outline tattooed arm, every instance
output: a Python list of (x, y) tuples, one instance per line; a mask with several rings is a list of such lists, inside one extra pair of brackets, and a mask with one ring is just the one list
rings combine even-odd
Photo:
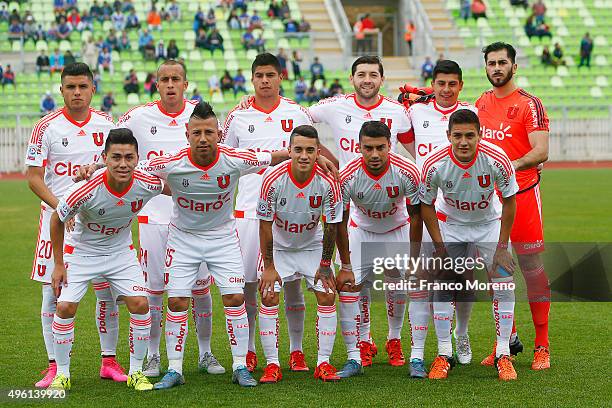
[(326, 292), (331, 292), (335, 293), (336, 288), (335, 278), (331, 264), (331, 259), (333, 255), (337, 232), (337, 223), (324, 223), (323, 246), (322, 256), (319, 268), (315, 275), (315, 284), (320, 280)]
[(273, 245), (272, 222), (270, 221), (259, 220), (259, 232), (261, 253), (264, 265), (264, 270), (259, 282), (259, 289), (262, 297), (270, 297), (274, 296), (274, 288), (275, 282), (282, 284), (280, 277), (275, 269), (273, 255)]

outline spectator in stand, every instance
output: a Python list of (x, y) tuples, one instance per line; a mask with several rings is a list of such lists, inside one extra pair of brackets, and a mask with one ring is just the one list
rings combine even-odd
[(109, 3), (106, 1), (104, 1), (102, 7), (102, 17), (103, 21), (109, 21), (113, 12), (113, 10)]
[(139, 87), (138, 78), (134, 69), (130, 69), (129, 73), (127, 75), (124, 80), (123, 88), (126, 94), (134, 93), (139, 94), (140, 90)]
[(404, 38), (405, 41), (409, 51), (408, 55), (412, 56), (413, 54), (413, 41), (416, 30), (416, 26), (412, 20), (409, 20), (405, 27), (405, 31)]
[(247, 29), (245, 33), (242, 35), (241, 42), (245, 50), (254, 49), (256, 48), (255, 43), (255, 38), (252, 32), (252, 30), (248, 29)]
[(38, 75), (38, 77), (40, 77), (41, 72), (45, 72), (50, 73), (50, 61), (48, 56), (46, 55), (44, 50), (41, 50), (41, 51), (36, 61), (36, 71)]
[(150, 40), (143, 48), (143, 55), (144, 59), (150, 61), (154, 61), (156, 60), (156, 56), (155, 51), (156, 53), (156, 48), (153, 40)]
[(198, 89), (196, 88), (194, 88), (193, 93), (190, 99), (199, 103), (204, 101)]
[(65, 66), (67, 66), (76, 62), (76, 58), (75, 57), (70, 50), (66, 50), (64, 54), (64, 62)]
[(83, 60), (83, 62), (93, 69), (97, 66), (97, 62), (98, 54), (99, 50), (94, 41), (93, 37), (88, 37), (87, 41), (83, 42), (81, 53)]
[(112, 50), (119, 51), (120, 49), (119, 44), (119, 40), (116, 35), (115, 29), (111, 28), (107, 37), (105, 41), (105, 44)]
[(119, 51), (131, 50), (131, 43), (128, 35), (126, 30), (123, 30), (119, 39), (118, 43)]
[(140, 29), (141, 25), (138, 17), (134, 9), (132, 9), (126, 19), (126, 28), (129, 29), (134, 29), (132, 28)]
[(108, 46), (104, 46), (100, 52), (98, 56), (98, 72), (107, 71), (112, 75), (114, 72), (111, 50)]
[(555, 43), (553, 53), (553, 64), (557, 66), (562, 65), (566, 65), (566, 63), (563, 57), (564, 54), (562, 49), (559, 43)]
[(367, 52), (372, 52), (373, 48), (372, 39), (372, 33), (379, 31), (376, 27), (375, 22), (371, 19), (369, 14), (365, 14), (361, 22), (363, 31), (365, 35), (365, 44)]
[(468, 20), (471, 16), (471, 0), (461, 0), (460, 7), (460, 18), (463, 18), (466, 24)]
[(311, 105), (319, 101), (320, 99), (320, 95), (319, 90), (315, 87), (314, 83), (311, 83), (310, 87), (308, 88), (306, 92), (306, 96), (307, 102)]
[(234, 0), (233, 5), (233, 9), (240, 9), (243, 11), (241, 12), (246, 12), (247, 8), (246, 0)]
[(198, 30), (195, 41), (195, 46), (199, 48), (206, 49), (208, 49), (207, 36), (205, 29), (201, 26)]
[(268, 17), (272, 19), (277, 18), (279, 18), (280, 14), (280, 6), (278, 2), (273, 0), (270, 3), (267, 13)]
[(99, 5), (97, 0), (94, 0), (92, 5), (90, 8), (89, 13), (92, 18), (97, 20), (100, 22), (104, 21), (103, 20), (103, 14), (101, 6)]
[(363, 17), (358, 18), (353, 27), (353, 33), (355, 40), (356, 45), (355, 48), (355, 52), (358, 54), (365, 53), (366, 47), (366, 35), (364, 30), (363, 21)]
[(173, 21), (179, 21), (181, 17), (180, 7), (177, 1), (175, 0), (171, 0), (169, 5), (168, 7), (168, 11), (170, 15), (170, 20)]
[(214, 93), (219, 93), (221, 92), (219, 79), (215, 73), (213, 73), (209, 78), (208, 83), (210, 96), (212, 97)]
[(242, 92), (247, 95), (247, 91), (245, 86), (246, 84), (246, 79), (243, 74), (241, 69), (238, 69), (236, 75), (233, 79), (234, 83), (234, 97), (236, 97), (238, 93), (238, 92)]
[(433, 75), (434, 65), (432, 62), (430, 57), (426, 57), (425, 61), (422, 66), (421, 69), (421, 77), (424, 83), (424, 84), (428, 84), (431, 79), (432, 79)]
[(579, 68), (583, 66), (590, 68), (590, 61), (593, 48), (594, 45), (589, 33), (587, 32), (580, 42), (580, 62), (578, 66)]
[(215, 50), (219, 49), (224, 54), (224, 48), (223, 44), (224, 40), (217, 28), (213, 28), (207, 38), (207, 42), (208, 48), (210, 51), (212, 57)]
[(148, 94), (153, 99), (153, 95), (157, 92), (156, 79), (155, 75), (152, 73), (148, 73), (145, 79), (145, 81), (143, 85), (143, 88), (146, 94)]
[(41, 40), (46, 40), (47, 38), (47, 32), (43, 29), (42, 24), (38, 24), (37, 27), (35, 35), (36, 37), (36, 41)]
[(443, 61), (447, 58), (445, 58), (443, 53), (440, 53), (435, 65), (436, 65), (442, 61)]
[(204, 20), (204, 27), (207, 31), (211, 29), (216, 27), (216, 23), (217, 23), (214, 9), (211, 7), (208, 11), (208, 12)]
[(16, 89), (15, 74), (13, 70), (12, 72), (11, 65), (7, 63), (6, 69), (3, 71), (2, 76), (2, 86), (4, 91), (5, 86), (8, 85), (13, 85), (14, 89)]
[(65, 10), (65, 4), (64, 0), (53, 0), (54, 9), (54, 13), (57, 14), (63, 13)]
[(41, 99), (40, 103), (40, 107), (41, 115), (44, 116), (56, 110), (57, 106), (55, 101), (50, 91), (47, 91), (43, 96)]
[(8, 28), (8, 38), (11, 43), (15, 41), (21, 41), (22, 38), (24, 34), (24, 29), (22, 23), (18, 20), (13, 18)]
[(548, 25), (546, 23), (542, 22), (538, 24), (535, 21), (535, 17), (532, 13), (528, 18), (525, 25), (525, 32), (529, 39), (534, 36), (539, 38), (540, 40), (544, 37), (552, 38), (552, 34), (550, 33)]
[(204, 21), (205, 17), (203, 12), (200, 6), (198, 6), (198, 8), (195, 15), (194, 14), (193, 31), (197, 33), (199, 29), (204, 27)]
[(132, 3), (132, 0), (124, 0), (123, 5), (122, 3), (121, 10), (125, 13), (129, 13), (136, 8), (134, 6)]
[(24, 43), (31, 39), (35, 43), (37, 40), (37, 27), (36, 22), (30, 11), (27, 11), (24, 18), (23, 29)]
[(56, 27), (55, 30), (55, 34), (57, 39), (60, 40), (64, 40), (69, 39), (73, 29), (71, 25), (67, 22), (65, 17), (61, 15), (59, 22)]
[(327, 85), (327, 81), (325, 80), (324, 79), (319, 90), (319, 97), (320, 99), (324, 99), (330, 97), (330, 91), (328, 86)]
[(160, 15), (162, 22), (165, 21), (171, 21), (171, 17), (169, 12), (163, 7), (160, 10)]
[(92, 70), (93, 77), (93, 81), (92, 81), (97, 93), (102, 93), (102, 80), (99, 72), (96, 68)]
[(155, 53), (156, 61), (157, 63), (161, 60), (165, 60), (167, 59), (166, 48), (163, 39), (160, 39), (156, 47)]
[(65, 0), (66, 10), (66, 11), (70, 13), (72, 10), (77, 8), (77, 0)]
[(101, 110), (109, 114), (113, 114), (112, 113), (113, 106), (117, 105), (114, 98), (112, 91), (109, 91), (103, 98), (102, 103)]
[(89, 13), (85, 9), (80, 17), (80, 21), (77, 27), (77, 31), (82, 32), (85, 30), (88, 30), (93, 32), (93, 19)]
[(318, 57), (314, 57), (313, 63), (310, 65), (311, 81), (311, 85), (314, 85), (315, 81), (319, 79), (325, 80), (324, 72), (324, 68), (322, 64), (320, 62)]
[(521, 6), (525, 9), (529, 8), (529, 4), (528, 0), (510, 0), (510, 4), (513, 6)]
[(299, 32), (302, 33), (306, 33), (311, 31), (311, 26), (309, 22), (303, 17), (299, 24), (298, 29)]
[(166, 55), (168, 60), (169, 59), (175, 60), (178, 58), (179, 54), (179, 50), (176, 44), (176, 40), (172, 39), (169, 42)]
[(334, 96), (340, 95), (344, 93), (344, 91), (339, 79), (337, 77), (329, 88), (329, 96), (333, 97)]
[(297, 21), (296, 21), (292, 18), (287, 18), (283, 23), (285, 27), (285, 32), (287, 37), (296, 37), (296, 33), (300, 32), (299, 31), (299, 27)]
[(231, 10), (231, 11), (227, 19), (227, 24), (229, 28), (233, 30), (237, 30), (241, 28), (240, 20), (239, 19), (236, 10)]
[(540, 24), (544, 22), (546, 10), (547, 10), (543, 0), (538, 0), (533, 4), (532, 9), (532, 11), (535, 16), (535, 18), (536, 24)]
[(301, 56), (297, 50), (292, 51), (292, 59), (291, 59), (293, 75), (294, 75), (294, 80), (297, 80), (300, 76), (301, 78), (301, 64), (303, 60)]
[(487, 18), (486, 12), (487, 8), (486, 5), (483, 0), (473, 0), (471, 7), (471, 12), (474, 19), (474, 20), (478, 20), (478, 18)]
[(256, 39), (254, 45), (256, 50), (260, 53), (266, 52), (265, 51), (265, 40), (263, 37), (263, 33), (260, 33)]
[(138, 42), (139, 46), (139, 50), (144, 53), (144, 47), (149, 43), (153, 41), (153, 36), (148, 32), (150, 31), (146, 28), (145, 28), (140, 31), (139, 36)]
[(250, 22), (249, 24), (250, 18), (250, 17), (245, 9), (239, 16), (240, 25), (242, 29), (248, 30), (249, 28)]
[(118, 8), (116, 8), (114, 12), (111, 16), (111, 20), (116, 31), (119, 32), (124, 30), (126, 26), (126, 18), (122, 11)]
[(278, 17), (280, 17), (282, 19), (288, 18), (288, 17), (290, 14), (290, 8), (288, 4), (287, 0), (282, 0), (280, 5), (278, 13)]
[(225, 70), (220, 82), (221, 86), (221, 90), (222, 92), (223, 93), (234, 90), (234, 82), (232, 77), (228, 70)]
[(50, 63), (50, 72), (52, 73), (57, 72), (61, 73), (65, 65), (64, 64), (64, 57), (60, 52), (58, 48), (56, 48), (53, 54), (49, 57)]
[(147, 16), (147, 22), (149, 30), (156, 30), (161, 31), (162, 27), (161, 24), (161, 17), (155, 6), (153, 6), (149, 12)]
[(7, 21), (9, 21), (9, 14), (6, 3), (2, 3), (1, 5), (0, 3), (0, 22)]
[(544, 46), (542, 53), (540, 57), (541, 63), (545, 66), (552, 66), (553, 64), (552, 54), (551, 54), (548, 46)]
[(295, 98), (295, 102), (300, 103), (307, 102), (306, 93), (308, 89), (308, 85), (307, 84), (302, 76), (301, 76), (296, 80), (294, 88)]
[(281, 69), (281, 75), (283, 80), (288, 80), (289, 78), (287, 66), (288, 57), (284, 49), (280, 47), (279, 52), (276, 56), (279, 62)]
[(263, 29), (263, 26), (262, 21), (260, 16), (258, 15), (257, 10), (253, 10), (253, 15), (250, 17), (249, 22), (249, 26), (251, 30), (258, 29)]

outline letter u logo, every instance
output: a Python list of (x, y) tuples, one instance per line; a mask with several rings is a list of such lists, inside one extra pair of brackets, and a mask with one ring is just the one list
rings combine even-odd
[(319, 208), (322, 202), (322, 196), (310, 196), (309, 199), (311, 208)]
[(143, 206), (143, 200), (141, 199), (134, 202), (131, 202), (131, 206), (132, 212), (136, 213), (137, 212), (141, 210)]
[(516, 106), (511, 106), (513, 107), (509, 107), (507, 113), (507, 117), (508, 119), (512, 119), (516, 117), (518, 113), (519, 108)]
[(101, 132), (94, 132), (96, 133), (92, 133), (93, 140), (96, 146), (102, 146), (104, 141), (104, 134)]
[(486, 174), (488, 175), (478, 176), (478, 178), (477, 176), (480, 187), (484, 188), (489, 186), (491, 182), (490, 177), (490, 175)]
[(386, 124), (389, 129), (391, 129), (392, 123), (392, 119), (388, 118), (390, 119), (385, 118), (381, 118), (380, 121), (384, 124)]
[(293, 119), (289, 119), (287, 120), (283, 119), (282, 121), (281, 119), (281, 126), (284, 132), (290, 132), (293, 130), (293, 126), (294, 122)]
[(219, 187), (224, 189), (228, 187), (230, 183), (230, 175), (222, 175), (224, 176), (219, 176), (217, 177), (218, 185)]
[(389, 198), (394, 198), (398, 196), (399, 194), (399, 186), (387, 186), (386, 189), (387, 193)]

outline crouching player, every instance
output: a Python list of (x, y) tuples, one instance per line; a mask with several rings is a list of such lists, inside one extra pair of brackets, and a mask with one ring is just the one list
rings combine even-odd
[[(373, 282), (374, 260), (363, 243), (405, 244), (407, 249), (410, 242), (420, 243), (422, 234), (422, 223), (419, 211), (419, 172), (414, 163), (399, 155), (391, 152), (391, 134), (388, 126), (380, 121), (368, 121), (363, 124), (359, 133), (359, 149), (362, 155), (348, 162), (339, 175), (344, 206), (343, 219), (338, 228), (337, 244), (342, 264), (336, 280), (339, 293), (341, 328), (349, 359), (338, 375), (343, 378), (361, 374), (362, 366), (359, 344), (361, 339), (360, 324), (360, 311), (357, 303), (360, 291), (365, 282)], [(402, 277), (397, 269), (386, 271), (385, 282), (401, 288)], [(396, 302), (406, 303), (406, 291), (395, 289), (389, 295)], [(390, 328), (395, 328), (399, 333), (404, 315), (389, 320)], [(388, 339), (387, 350), (393, 350), (392, 343), (398, 339)], [(351, 202), (356, 206), (352, 216), (349, 212), (348, 207)], [(411, 255), (418, 255), (419, 247), (411, 248)]]
[[(426, 157), (422, 168), (421, 207), (422, 217), (431, 236), (435, 248), (434, 255), (442, 260), (464, 258), (479, 256), (486, 266), (493, 291), (493, 312), (496, 329), (497, 340), (495, 364), (500, 380), (515, 380), (517, 376), (510, 359), (509, 340), (512, 329), (515, 300), (513, 280), (514, 262), (508, 248), (509, 235), (512, 228), (516, 208), (515, 197), (518, 188), (513, 167), (507, 155), (499, 148), (481, 139), (480, 126), (477, 114), (470, 110), (462, 109), (451, 114), (447, 132), (450, 146), (435, 150)], [(447, 378), (452, 362), (452, 348), (450, 336), (453, 308), (452, 301), (453, 291), (448, 284), (455, 281), (456, 276), (453, 270), (438, 268), (434, 281), (433, 302), (434, 325), (438, 339), (438, 355), (431, 366), (429, 379)], [(437, 208), (446, 218), (446, 222), (439, 225), (434, 203), (440, 189), (444, 198)], [(501, 215), (493, 204), (498, 198), (496, 190), (501, 194), (502, 206)]]
[[(285, 283), (305, 278), (309, 288), (314, 291), (318, 303), (316, 326), (318, 342), (318, 361), (314, 376), (324, 381), (339, 381), (336, 370), (329, 362), (336, 334), (335, 280), (331, 265), (336, 236), (336, 226), (342, 219), (342, 201), (339, 184), (332, 177), (321, 170), (317, 164), (320, 148), (317, 130), (309, 125), (302, 125), (295, 128), (290, 137), (289, 150), (290, 159), (268, 170), (264, 176), (257, 212), (260, 221), (259, 230), (261, 251), (264, 267), (259, 286), (262, 302), (259, 313), (260, 336), (267, 363), (260, 383), (274, 383), (282, 380), (278, 352), (278, 335), (279, 321), (278, 314), (280, 289)], [(324, 222), (324, 233), (318, 223), (322, 214)]]
[[(151, 390), (153, 386), (141, 371), (150, 335), (151, 319), (143, 275), (132, 244), (131, 224), (138, 213), (149, 200), (162, 192), (162, 183), (159, 178), (135, 169), (138, 162), (138, 148), (136, 140), (129, 129), (113, 129), (109, 133), (102, 156), (107, 167), (96, 171), (89, 180), (76, 183), (59, 202), (51, 219), (50, 232), (54, 253), (55, 267), (52, 277), (52, 286), (58, 299), (57, 309), (52, 326), (57, 367), (57, 374), (50, 386), (51, 389), (69, 390), (71, 386), (70, 379), (70, 355), (74, 338), (74, 320), (80, 300), (85, 295), (89, 282), (97, 278), (103, 278), (110, 283), (112, 295), (116, 300), (124, 300), (130, 314), (130, 330), (129, 334), (130, 366), (127, 386), (139, 391)], [(75, 231), (64, 241), (64, 224), (76, 216)]]

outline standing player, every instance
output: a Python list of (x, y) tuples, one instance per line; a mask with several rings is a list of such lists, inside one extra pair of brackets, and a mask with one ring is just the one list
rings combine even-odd
[[(242, 109), (238, 107), (229, 113), (224, 125), (222, 143), (233, 147), (255, 151), (274, 151), (287, 149), (291, 132), (298, 126), (312, 124), (312, 120), (306, 109), (292, 101), (280, 96), (279, 91), (282, 78), (280, 63), (276, 57), (268, 52), (257, 56), (252, 65), (252, 82), (255, 89), (255, 97), (250, 99), (248, 105)], [(247, 368), (252, 372), (257, 365), (255, 338), (257, 307), (257, 282), (263, 267), (257, 237), (259, 227), (256, 215), (256, 207), (262, 181), (262, 174), (250, 174), (240, 178), (235, 209), (236, 222), (245, 271), (245, 300), (250, 329), (249, 334), (249, 350), (247, 356)], [(290, 355), (289, 366), (292, 371), (308, 371), (302, 349), (305, 309), (304, 298), (301, 288), (301, 279), (297, 279), (284, 284), (284, 301), (290, 341)], [(329, 157), (334, 157), (326, 151)]]
[[(187, 147), (186, 126), (196, 102), (184, 99), (184, 93), (188, 84), (184, 65), (173, 60), (168, 60), (160, 65), (157, 72), (157, 87), (160, 94), (160, 100), (132, 108), (119, 119), (118, 126), (129, 128), (139, 142), (139, 155), (143, 161)], [(164, 272), (164, 262), (169, 222), (173, 207), (171, 197), (162, 195), (153, 199), (143, 210), (139, 218), (140, 260), (147, 286), (152, 319), (151, 339), (148, 350), (148, 356), (144, 371), (145, 375), (155, 377), (160, 375), (160, 354), (159, 350), (162, 330), (164, 283), (166, 279)], [(202, 370), (212, 374), (221, 374), (226, 372), (211, 352), (212, 320), (212, 302), (210, 292), (210, 275), (203, 265), (192, 291), (192, 313), (195, 321), (199, 350), (198, 366)]]
[(181, 150), (177, 153), (156, 158), (142, 164), (143, 169), (166, 180), (172, 192), (174, 207), (169, 229), (165, 262), (165, 272), (168, 279), (166, 286), (168, 294), (168, 312), (166, 316), (166, 346), (170, 368), (165, 376), (153, 386), (157, 389), (166, 389), (185, 383), (182, 373), (183, 359), (188, 332), (187, 313), (192, 286), (197, 279), (200, 266), (205, 263), (222, 296), (226, 318), (226, 326), (233, 358), (233, 381), (243, 386), (253, 386), (257, 384), (247, 369), (246, 360), (249, 327), (244, 301), (244, 273), (233, 213), (234, 192), (240, 175), (259, 172), (272, 163), (278, 163), (288, 157), (287, 151), (267, 152), (251, 152), (217, 144), (219, 139), (219, 123), (210, 105), (200, 102), (194, 109), (188, 124), (188, 139), (190, 146)]
[[(72, 178), (78, 173), (80, 167), (97, 160), (103, 149), (104, 139), (114, 127), (111, 117), (90, 107), (90, 103), (95, 91), (92, 74), (88, 66), (82, 63), (74, 63), (65, 67), (61, 75), (61, 91), (65, 105), (62, 109), (47, 115), (34, 126), (26, 155), (27, 177), (30, 189), (43, 201), (39, 224), (39, 230), (31, 279), (42, 283), (42, 300), (41, 315), (43, 334), (49, 362), (45, 377), (34, 385), (38, 388), (47, 388), (55, 376), (57, 369), (53, 347), (52, 323), (56, 308), (56, 298), (50, 285), (54, 266), (52, 247), (49, 234), (49, 222), (59, 200), (73, 184)], [(93, 284), (98, 301), (96, 305), (96, 322), (100, 339), (102, 358), (100, 376), (118, 381), (126, 381), (124, 370), (115, 359), (119, 319), (117, 305), (111, 300), (109, 284), (103, 280), (95, 280)]]
[[(448, 121), (451, 114), (460, 109), (467, 109), (477, 112), (476, 108), (472, 105), (458, 100), (463, 85), (461, 68), (455, 61), (443, 60), (436, 63), (431, 84), (433, 95), (426, 103), (415, 103), (408, 110), (412, 126), (408, 150), (415, 158), (417, 167), (422, 170), (425, 157), (432, 151), (439, 148), (448, 146), (449, 142), (447, 137)], [(426, 376), (424, 361), (424, 349), (430, 316), (430, 303), (427, 299), (427, 292), (416, 289), (409, 291), (410, 302), (409, 307), (412, 341), (410, 362), (411, 376), (421, 378)], [(468, 333), (468, 325), (473, 303), (467, 292), (463, 291), (457, 291), (454, 296), (456, 312), (456, 326), (453, 332), (458, 362), (462, 364), (470, 364), (472, 356)], [(423, 242), (431, 243), (431, 238), (425, 229), (423, 236)], [(437, 208), (442, 199), (440, 192), (438, 199), (435, 203)], [(465, 274), (456, 277), (461, 279)]]
[[(544, 249), (542, 212), (539, 185), (540, 178), (538, 166), (547, 160), (549, 147), (549, 121), (544, 107), (538, 98), (517, 87), (513, 80), (517, 67), (515, 62), (516, 50), (509, 44), (496, 41), (483, 49), (487, 77), (493, 88), (482, 95), (476, 102), (482, 130), (482, 137), (502, 148), (510, 158), (515, 169), (518, 185), (516, 218), (510, 237), (513, 247), (517, 254), (518, 262), (526, 282), (530, 307), (535, 330), (535, 346), (532, 369), (537, 370), (549, 369), (550, 365), (548, 326), (550, 306), (550, 290), (549, 283), (540, 254)], [(514, 354), (522, 350), (522, 346), (515, 332), (511, 339), (511, 347), (515, 350)], [(485, 365), (493, 365), (493, 353), (481, 363)]]
[[(406, 146), (409, 141), (410, 121), (405, 107), (399, 103), (383, 96), (379, 92), (384, 82), (384, 70), (379, 58), (375, 56), (363, 56), (356, 59), (352, 65), (349, 78), (356, 92), (326, 99), (308, 109), (315, 123), (323, 122), (331, 127), (338, 153), (340, 167), (344, 166), (352, 159), (359, 156), (359, 135), (362, 124), (368, 121), (375, 120), (383, 122), (389, 127), (391, 134), (390, 140), (391, 151), (395, 151), (398, 141)], [(398, 290), (392, 291), (386, 290), (387, 313), (389, 328), (386, 346), (390, 365), (399, 366), (406, 364), (400, 341), (406, 306), (406, 292)], [(360, 337), (361, 337), (360, 347), (363, 366), (371, 366), (373, 357), (377, 354), (377, 349), (370, 334), (370, 296), (371, 283), (367, 282), (363, 285), (359, 300), (361, 315)]]
[[(361, 332), (360, 327), (361, 321), (360, 311), (357, 303), (359, 294), (365, 282), (373, 280), (373, 260), (370, 254), (365, 253), (361, 243), (404, 244), (407, 250), (410, 242), (421, 243), (422, 225), (419, 209), (418, 188), (420, 179), (418, 170), (413, 162), (397, 154), (391, 152), (391, 134), (387, 125), (379, 121), (368, 121), (363, 124), (359, 133), (359, 148), (362, 156), (354, 158), (341, 170), (340, 179), (343, 201), (345, 208), (342, 222), (338, 228), (337, 246), (342, 264), (336, 279), (339, 292), (341, 327), (348, 354), (348, 360), (338, 375), (344, 378), (362, 373), (362, 362), (359, 347)], [(396, 269), (393, 275), (400, 275), (391, 283), (401, 282), (402, 277)], [(356, 207), (349, 216), (349, 204)], [(411, 222), (407, 221), (410, 214)]]
[[(137, 260), (132, 243), (131, 224), (137, 213), (148, 200), (161, 193), (163, 187), (160, 179), (135, 169), (138, 162), (137, 141), (129, 130), (115, 129), (109, 132), (102, 157), (107, 167), (94, 173), (90, 179), (73, 185), (59, 202), (50, 222), (50, 233), (55, 263), (52, 278), (52, 286), (57, 297), (57, 309), (53, 322), (54, 347), (57, 360), (57, 373), (49, 389), (66, 390), (71, 389), (70, 374), (71, 351), (74, 340), (74, 320), (79, 303), (85, 294), (90, 280), (104, 278), (110, 285), (113, 299), (124, 300), (130, 313), (130, 334), (129, 338), (130, 364), (127, 386), (139, 391), (152, 390), (152, 384), (141, 372), (151, 326), (151, 321), (142, 272)], [(64, 239), (64, 224), (76, 216), (75, 231)]]
[[(517, 377), (510, 358), (509, 340), (512, 329), (515, 302), (513, 278), (514, 262), (507, 246), (516, 208), (515, 194), (518, 190), (513, 167), (509, 159), (501, 149), (481, 140), (480, 125), (477, 114), (470, 110), (460, 109), (452, 114), (449, 120), (448, 138), (451, 145), (431, 152), (425, 159), (422, 172), (421, 212), (435, 248), (434, 256), (442, 260), (447, 257), (454, 259), (481, 256), (486, 266), (489, 278), (493, 285), (493, 315), (496, 326), (497, 340), (494, 362), (501, 380), (513, 380)], [(452, 364), (452, 346), (449, 339), (443, 342), (450, 334), (453, 310), (450, 301), (453, 294), (446, 286), (456, 280), (455, 271), (437, 268), (433, 301), (434, 324), (438, 338), (438, 355), (430, 368), (429, 379), (442, 379), (447, 377)], [(439, 189), (443, 198), (437, 209), (446, 216), (446, 222), (439, 224), (433, 201), (437, 199)], [(498, 198), (495, 190), (500, 192), (502, 203), (502, 214), (494, 203)]]
[[(259, 285), (262, 302), (259, 314), (260, 335), (267, 363), (260, 383), (275, 383), (282, 379), (278, 353), (278, 318), (279, 292), (286, 283), (306, 278), (308, 286), (313, 290), (317, 300), (317, 311), (316, 330), (318, 342), (317, 366), (314, 376), (324, 381), (339, 381), (335, 368), (329, 362), (336, 334), (335, 278), (330, 264), (335, 244), (337, 223), (342, 220), (342, 202), (339, 185), (331, 176), (326, 174), (316, 163), (320, 150), (318, 135), (314, 127), (306, 125), (296, 127), (292, 132), (289, 145), (290, 160), (269, 169), (264, 176), (257, 211), (260, 222), (259, 230), (264, 268)], [(324, 233), (318, 223), (322, 215), (324, 220)]]

